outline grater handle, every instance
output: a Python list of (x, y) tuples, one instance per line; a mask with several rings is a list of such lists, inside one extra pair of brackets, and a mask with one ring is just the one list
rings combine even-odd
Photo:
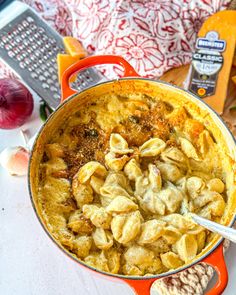
[(129, 63), (123, 58), (119, 56), (109, 55), (102, 55), (98, 56), (94, 56), (88, 57), (78, 61), (67, 69), (65, 71), (62, 76), (61, 89), (62, 96), (61, 101), (62, 102), (69, 97), (77, 93), (78, 92), (70, 88), (69, 81), (70, 76), (80, 71), (93, 66), (107, 64), (116, 64), (120, 65), (124, 69), (124, 73), (123, 77), (139, 77), (139, 75)]

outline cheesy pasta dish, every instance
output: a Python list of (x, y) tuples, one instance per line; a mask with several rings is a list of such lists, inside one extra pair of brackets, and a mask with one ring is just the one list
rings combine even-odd
[(103, 96), (99, 101), (87, 103), (84, 109), (73, 114), (61, 128), (44, 147), (44, 154), (40, 166), (40, 179), (39, 200), (42, 206), (43, 218), (54, 238), (68, 251), (90, 266), (108, 273), (136, 276), (159, 274), (179, 267), (193, 260), (211, 241), (213, 234), (193, 222), (188, 213), (195, 213), (219, 223), (225, 210), (226, 198), (225, 181), (221, 166), (222, 156), (213, 136), (202, 123), (190, 116), (184, 107), (175, 108), (167, 103), (142, 94), (131, 94), (126, 97), (115, 95)]

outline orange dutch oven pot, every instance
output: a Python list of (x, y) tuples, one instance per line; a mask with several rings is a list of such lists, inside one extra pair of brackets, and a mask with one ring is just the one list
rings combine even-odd
[[(121, 57), (110, 55), (105, 55), (103, 56), (92, 56), (79, 61), (67, 69), (63, 74), (61, 87), (62, 97), (61, 101), (62, 103), (48, 119), (42, 127), (38, 134), (33, 147), (29, 167), (29, 189), (32, 202), (34, 209), (39, 220), (48, 235), (56, 244), (60, 249), (78, 263), (87, 269), (111, 279), (124, 281), (131, 286), (138, 295), (146, 295), (150, 294), (150, 289), (153, 283), (158, 279), (170, 276), (186, 269), (198, 263), (203, 262), (209, 264), (216, 270), (218, 277), (216, 284), (206, 295), (217, 295), (222, 294), (227, 285), (228, 279), (228, 275), (223, 253), (223, 238), (217, 238), (213, 246), (197, 259), (191, 263), (175, 270), (165, 273), (146, 277), (138, 276), (137, 277), (111, 274), (100, 271), (87, 265), (65, 250), (53, 237), (50, 233), (39, 212), (38, 204), (36, 196), (37, 192), (36, 193), (37, 166), (39, 163), (37, 154), (42, 150), (43, 144), (43, 140), (45, 140), (47, 127), (55, 118), (57, 112), (62, 112), (63, 109), (69, 110), (65, 107), (74, 100), (79, 99), (79, 95), (88, 92), (89, 89), (94, 88), (95, 92), (102, 85), (109, 83), (112, 88), (113, 83), (125, 81), (129, 81), (129, 84), (136, 80), (143, 81), (146, 83), (150, 81), (153, 85), (164, 85), (168, 90), (173, 92), (177, 91), (190, 98), (197, 104), (208, 110), (221, 127), (225, 137), (227, 136), (235, 151), (235, 142), (232, 135), (220, 117), (208, 106), (197, 97), (188, 92), (177, 87), (164, 82), (148, 79), (140, 77), (129, 63)], [(74, 74), (93, 66), (101, 65), (104, 64), (113, 64), (120, 65), (124, 70), (123, 78), (121, 79), (101, 83), (79, 93), (70, 87), (69, 79)], [(235, 206), (229, 215), (228, 226), (232, 226), (235, 220), (234, 210)]]

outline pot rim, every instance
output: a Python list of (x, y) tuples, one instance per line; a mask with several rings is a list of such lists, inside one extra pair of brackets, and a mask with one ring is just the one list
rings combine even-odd
[[(48, 121), (52, 119), (55, 113), (60, 109), (64, 107), (64, 105), (68, 103), (78, 95), (88, 90), (89, 89), (97, 87), (103, 84), (113, 83), (122, 80), (142, 80), (166, 85), (184, 92), (195, 98), (201, 104), (205, 105), (209, 111), (216, 115), (220, 122), (233, 140), (236, 148), (236, 139), (226, 124), (217, 112), (204, 101), (196, 95), (189, 91), (180, 87), (164, 81), (147, 78), (139, 77), (126, 77), (122, 78), (114, 79), (107, 81), (101, 82), (83, 90), (70, 96), (59, 105), (50, 115), (44, 123), (40, 128), (35, 138), (33, 146), (31, 151), (30, 156), (28, 167), (28, 189), (31, 201), (32, 206), (35, 213), (39, 222), (44, 230), (48, 236), (61, 251), (74, 261), (91, 270), (97, 273), (117, 279), (134, 280), (144, 280), (157, 279), (167, 277), (178, 273), (189, 268), (194, 265), (201, 262), (213, 252), (215, 251), (217, 247), (221, 244), (224, 239), (223, 237), (219, 238), (218, 242), (207, 252), (203, 255), (197, 259), (188, 264), (176, 269), (160, 274), (156, 275), (144, 276), (131, 276), (118, 274), (114, 274), (102, 271), (90, 266), (85, 263), (61, 246), (51, 234), (37, 212), (36, 206), (32, 194), (30, 176), (32, 157), (36, 144), (36, 143)], [(236, 220), (236, 212), (232, 220), (228, 226), (232, 227)]]

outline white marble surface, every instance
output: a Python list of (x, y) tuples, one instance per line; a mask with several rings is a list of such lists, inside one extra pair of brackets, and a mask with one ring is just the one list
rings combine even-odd
[[(118, 282), (113, 282), (99, 276), (95, 276), (81, 267), (62, 253), (47, 236), (38, 221), (32, 208), (27, 187), (27, 181), (26, 177), (14, 177), (10, 176), (0, 167), (0, 272), (0, 294), (7, 295), (62, 295), (66, 294), (93, 295), (115, 295), (122, 294), (129, 295), (134, 294), (129, 286), (124, 283)], [(236, 245), (232, 245), (226, 255), (226, 259), (229, 272), (229, 283), (224, 295), (235, 295), (236, 259)], [(19, 130), (6, 131), (0, 130), (0, 151), (7, 146), (22, 145), (22, 140), (20, 136)], [(36, 102), (34, 113), (29, 123), (22, 128), (29, 128), (32, 135), (40, 127), (40, 121), (38, 118), (38, 105)]]

